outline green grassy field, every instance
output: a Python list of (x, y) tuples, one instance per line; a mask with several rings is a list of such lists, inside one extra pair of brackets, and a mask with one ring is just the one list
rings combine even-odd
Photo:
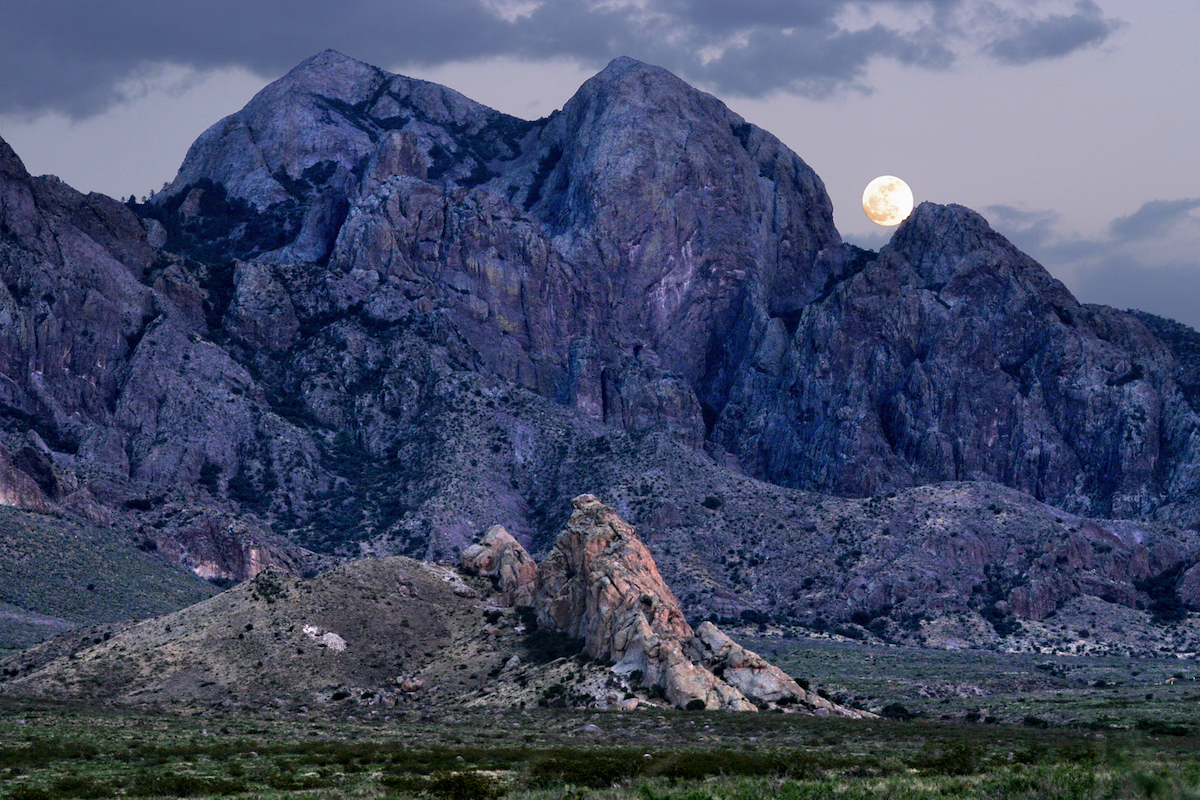
[(852, 721), (791, 715), (646, 710), (632, 713), (552, 710), (367, 710), (354, 706), (312, 712), (247, 715), (236, 710), (211, 710), (195, 716), (166, 716), (140, 711), (0, 701), (0, 798), (31, 800), (50, 798), (146, 797), (497, 798), (639, 798), (643, 800), (731, 800), (735, 798), (935, 798), (1200, 798), (1200, 737), (1133, 730), (1050, 729), (923, 720)]

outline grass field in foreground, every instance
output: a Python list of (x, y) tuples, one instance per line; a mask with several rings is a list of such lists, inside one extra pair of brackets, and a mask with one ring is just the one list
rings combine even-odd
[(1096, 731), (925, 721), (855, 721), (787, 715), (646, 710), (628, 713), (531, 710), (420, 711), (375, 710), (375, 716), (334, 718), (321, 714), (248, 716), (230, 711), (183, 717), (0, 700), (0, 799), (25, 800), (52, 798), (148, 797), (479, 798), (639, 798), (643, 800), (733, 800), (737, 798), (1080, 798), (1200, 798), (1200, 737), (1129, 731)]

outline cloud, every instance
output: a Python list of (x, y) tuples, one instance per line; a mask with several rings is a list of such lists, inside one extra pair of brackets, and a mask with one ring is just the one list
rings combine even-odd
[[(292, 0), (285, 4), (220, 0), (116, 0), (104, 3), (80, 3), (75, 0), (7, 4), (0, 38), (0, 114), (58, 112), (82, 119), (127, 98), (129, 84), (170, 66), (202, 71), (242, 67), (270, 79), (327, 47), (384, 67), (429, 66), (501, 56), (532, 60), (567, 58), (596, 68), (617, 55), (629, 55), (670, 68), (684, 78), (726, 92), (759, 98), (779, 91), (815, 97), (870, 89), (865, 80), (869, 64), (880, 59), (932, 69), (950, 68), (961, 53), (981, 50), (1004, 62), (1017, 64), (1064, 55), (1103, 40), (1117, 26), (1092, 2), (1075, 3), (1073, 13), (1021, 14), (992, 0), (556, 0), (340, 0)], [(973, 27), (962, 24), (963, 18), (984, 15), (988, 23)], [(1002, 0), (1021, 9), (1023, 0)]]
[(1153, 236), (1160, 235), (1181, 223), (1185, 225), (1191, 211), (1200, 207), (1200, 198), (1150, 201), (1142, 205), (1134, 214), (1114, 220), (1109, 226), (1113, 238), (1123, 242), (1141, 241)]
[(1124, 309), (1135, 308), (1182, 322), (1200, 330), (1200, 198), (1148, 201), (1130, 215), (1111, 221), (1105, 233), (1091, 238), (1062, 234), (1057, 213), (1046, 211), (1028, 211), (1006, 206), (991, 206), (983, 209), (992, 226), (1066, 283), (1081, 301), (1105, 304)]
[(1081, 0), (1075, 4), (1075, 12), (1069, 15), (1053, 14), (1039, 18), (1031, 16), (1013, 17), (1008, 20), (1009, 33), (994, 39), (985, 46), (984, 51), (1001, 62), (1013, 65), (1023, 65), (1042, 60), (1062, 57), (1079, 49), (1099, 44), (1106, 40), (1121, 24), (1118, 20), (1104, 18), (1099, 7), (1089, 0)]

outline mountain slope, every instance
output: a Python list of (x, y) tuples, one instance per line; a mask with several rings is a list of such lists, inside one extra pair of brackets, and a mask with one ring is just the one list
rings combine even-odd
[[(358, 560), (304, 582), (270, 570), (221, 595), (163, 617), (61, 637), (3, 662), (0, 684), (8, 695), (59, 698), (75, 697), (186, 706), (212, 702), (337, 703), (392, 706), (399, 704), (523, 706), (531, 703), (632, 709), (656, 699), (682, 708), (751, 711), (768, 708), (826, 716), (869, 717), (808, 692), (779, 669), (735, 643), (708, 622), (693, 632), (633, 529), (590, 495), (575, 499), (571, 520), (542, 564), (524, 572), (536, 608), (512, 608), (486, 579), (467, 580), (458, 570), (400, 557)], [(562, 684), (567, 676), (575, 678), (569, 691)]]
[(98, 526), (9, 508), (0, 508), (0, 650), (27, 646), (57, 633), (102, 621), (112, 622), (158, 615), (198, 601), (216, 592), (215, 588), (162, 554), (153, 552), (153, 544), (118, 537)]

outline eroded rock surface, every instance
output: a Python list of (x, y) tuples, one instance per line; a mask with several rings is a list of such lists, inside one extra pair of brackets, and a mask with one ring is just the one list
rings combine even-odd
[(489, 528), (477, 543), (463, 550), (460, 557), (460, 564), (468, 573), (485, 576), (493, 579), (500, 593), (500, 601), (508, 606), (532, 606), (537, 590), (538, 566), (524, 548), (502, 526), (497, 525)]
[(551, 552), (540, 565), (536, 604), (539, 625), (581, 639), (589, 656), (615, 661), (614, 672), (633, 677), (645, 687), (659, 687), (675, 706), (736, 710), (756, 710), (756, 704), (790, 706), (814, 712), (819, 708), (849, 717), (860, 713), (810, 696), (792, 679), (754, 653), (734, 643), (710, 623), (703, 624), (698, 637), (687, 622), (675, 598), (663, 580), (650, 553), (629, 524), (592, 495), (581, 495), (572, 501), (573, 513)]

